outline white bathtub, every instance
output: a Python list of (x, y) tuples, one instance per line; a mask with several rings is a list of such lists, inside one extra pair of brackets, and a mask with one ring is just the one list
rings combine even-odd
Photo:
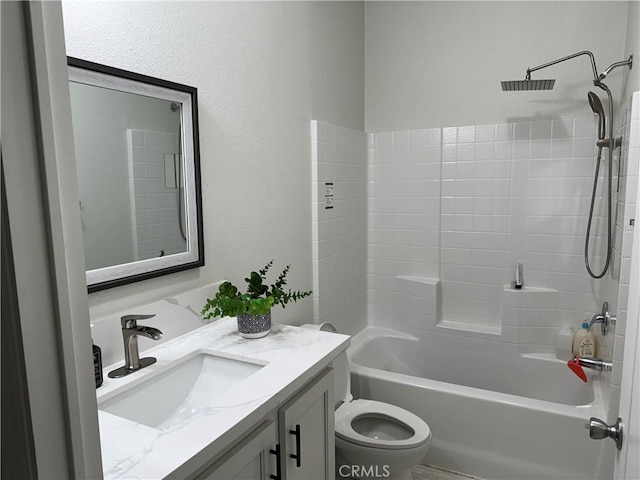
[(349, 353), (352, 365), (352, 389), (356, 398), (370, 398), (398, 405), (418, 415), (428, 423), (432, 431), (433, 441), (424, 462), (488, 479), (590, 479), (611, 477), (611, 459), (615, 450), (613, 442), (591, 440), (583, 425), (590, 416), (605, 418), (600, 381), (592, 374), (588, 383), (583, 383), (567, 368), (566, 364), (550, 354), (519, 354), (516, 346), (490, 340), (429, 332), (421, 339), (387, 330), (371, 327), (354, 337)]

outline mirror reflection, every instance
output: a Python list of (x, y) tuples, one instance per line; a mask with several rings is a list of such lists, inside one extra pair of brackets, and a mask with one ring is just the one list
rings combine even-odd
[(89, 63), (70, 58), (70, 90), (80, 203), (88, 284), (112, 286), (159, 274), (170, 273), (184, 265), (197, 266), (202, 265), (201, 222), (199, 212), (199, 188), (198, 163), (194, 154), (197, 150), (197, 139), (192, 122), (192, 97), (184, 92), (176, 92), (90, 70), (73, 67), (73, 62)]
[(183, 204), (182, 168), (180, 150), (180, 105), (174, 102), (72, 82), (70, 86), (80, 199), (86, 262), (86, 268), (90, 270), (183, 252), (187, 249), (184, 223)]

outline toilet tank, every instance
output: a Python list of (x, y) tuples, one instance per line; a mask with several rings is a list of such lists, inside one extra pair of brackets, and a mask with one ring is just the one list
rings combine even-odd
[[(350, 367), (348, 358), (346, 352), (344, 351), (332, 361), (331, 365), (334, 370), (334, 396), (336, 409), (341, 404), (345, 402), (350, 402), (353, 398), (351, 393), (350, 376)], [(333, 324), (326, 322), (319, 325), (313, 324), (308, 324), (302, 325), (302, 328), (335, 333), (339, 333)]]
[(334, 370), (334, 380), (335, 386), (334, 390), (335, 404), (336, 408), (344, 402), (350, 402), (353, 398), (351, 393), (349, 360), (345, 351), (343, 351), (332, 361), (331, 365)]

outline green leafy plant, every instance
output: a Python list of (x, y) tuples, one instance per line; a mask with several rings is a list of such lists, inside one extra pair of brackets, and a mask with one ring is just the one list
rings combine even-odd
[(285, 292), (286, 278), (291, 265), (286, 266), (272, 285), (266, 284), (266, 276), (273, 263), (272, 259), (266, 266), (257, 272), (252, 271), (246, 281), (248, 286), (245, 293), (240, 293), (237, 287), (229, 282), (225, 282), (221, 284), (218, 291), (213, 299), (208, 298), (201, 312), (203, 319), (209, 319), (213, 317), (236, 316), (241, 314), (260, 315), (266, 315), (274, 305), (280, 305), (284, 308), (288, 303), (297, 301), (310, 295), (312, 291), (293, 291), (289, 289)]

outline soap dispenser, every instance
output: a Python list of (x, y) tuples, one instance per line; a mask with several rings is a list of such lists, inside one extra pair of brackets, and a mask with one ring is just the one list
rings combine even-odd
[(582, 324), (581, 329), (576, 332), (574, 336), (572, 352), (576, 358), (596, 358), (596, 338), (594, 333), (589, 330), (589, 322), (585, 319)]
[(100, 387), (103, 382), (103, 372), (102, 361), (101, 348), (95, 345), (92, 340), (93, 356), (93, 361), (95, 381), (96, 388)]

